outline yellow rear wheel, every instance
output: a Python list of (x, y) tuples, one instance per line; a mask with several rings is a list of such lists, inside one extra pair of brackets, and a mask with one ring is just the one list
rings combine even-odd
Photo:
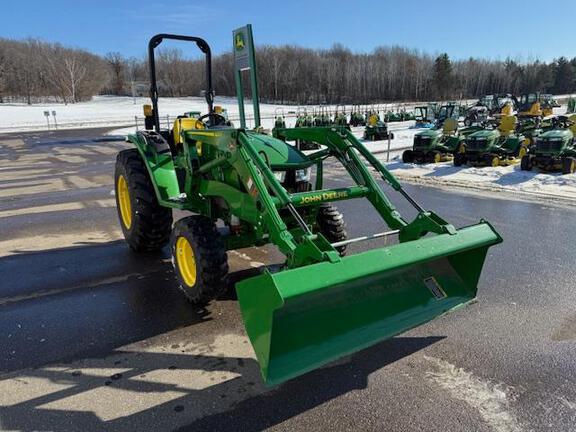
[(123, 175), (119, 175), (117, 180), (116, 191), (118, 198), (119, 208), (122, 222), (127, 230), (131, 229), (132, 224), (132, 208), (130, 199), (130, 195), (127, 182)]
[(197, 274), (195, 257), (193, 249), (189, 241), (184, 237), (178, 237), (176, 244), (176, 264), (184, 282), (189, 287), (195, 286)]
[(145, 165), (137, 149), (128, 149), (120, 152), (117, 157), (115, 169), (115, 194), (117, 211), (120, 224), (126, 241), (135, 252), (148, 252), (160, 250), (169, 242), (172, 225), (172, 209), (160, 206), (156, 199), (156, 194)]
[(498, 156), (494, 156), (492, 159), (491, 164), (492, 167), (498, 167), (500, 163), (499, 157)]
[(439, 153), (435, 153), (434, 156), (434, 163), (438, 163), (441, 162), (441, 154)]

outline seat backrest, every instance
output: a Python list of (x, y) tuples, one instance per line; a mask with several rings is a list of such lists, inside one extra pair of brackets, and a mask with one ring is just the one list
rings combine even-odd
[(193, 118), (179, 118), (175, 120), (173, 128), (173, 136), (175, 144), (182, 144), (182, 132), (186, 130), (196, 129), (200, 129), (199, 125), (202, 125), (197, 119)]
[(372, 126), (376, 126), (378, 122), (379, 119), (377, 114), (371, 114), (368, 120), (369, 125)]
[(502, 107), (501, 112), (501, 114), (505, 116), (511, 116), (513, 113), (513, 108), (512, 104), (508, 103), (507, 103)]
[(452, 118), (448, 118), (444, 121), (443, 126), (443, 134), (448, 135), (455, 133), (458, 127), (458, 122), (456, 119)]
[(569, 116), (569, 120), (573, 123), (569, 126), (569, 128), (576, 137), (576, 114), (572, 114), (574, 115)]
[(517, 117), (515, 116), (503, 116), (498, 127), (499, 130), (502, 134), (507, 135), (514, 131), (516, 127), (517, 123)]

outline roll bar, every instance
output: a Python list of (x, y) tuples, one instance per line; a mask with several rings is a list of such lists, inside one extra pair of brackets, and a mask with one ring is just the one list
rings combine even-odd
[(149, 70), (150, 76), (150, 97), (152, 101), (153, 108), (154, 124), (156, 132), (160, 132), (160, 126), (158, 110), (158, 93), (154, 50), (161, 44), (164, 39), (195, 42), (199, 49), (205, 54), (206, 60), (206, 87), (205, 96), (208, 106), (208, 112), (212, 114), (213, 110), (214, 94), (212, 84), (211, 50), (208, 44), (204, 39), (197, 37), (180, 35), (168, 34), (158, 34), (152, 37), (149, 42), (148, 47)]

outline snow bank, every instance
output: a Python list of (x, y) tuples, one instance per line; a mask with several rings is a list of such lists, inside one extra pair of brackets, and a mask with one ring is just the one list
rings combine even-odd
[(576, 174), (564, 175), (560, 173), (544, 173), (536, 171), (529, 172), (520, 170), (519, 164), (503, 167), (454, 167), (451, 162), (419, 165), (401, 163), (397, 157), (386, 165), (398, 179), (414, 183), (453, 188), (464, 188), (471, 191), (508, 192), (545, 199), (562, 200), (576, 203)]

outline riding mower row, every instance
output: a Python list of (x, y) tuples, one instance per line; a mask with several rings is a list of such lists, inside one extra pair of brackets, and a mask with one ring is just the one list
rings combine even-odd
[(457, 120), (449, 118), (444, 121), (442, 127), (438, 127), (417, 133), (414, 138), (413, 148), (403, 152), (401, 160), (405, 163), (438, 163), (452, 160), (456, 154), (465, 152), (465, 140), (471, 134), (481, 129), (481, 126), (474, 126), (459, 128)]
[(524, 155), (521, 161), (521, 170), (531, 171), (534, 167), (544, 171), (555, 171), (560, 170), (564, 174), (573, 174), (576, 170), (576, 147), (575, 143), (576, 127), (576, 115), (572, 115), (571, 117), (559, 116), (552, 119), (552, 125), (537, 137), (535, 144), (531, 149), (529, 154)]
[(514, 116), (504, 116), (499, 121), (497, 125), (491, 121), (486, 127), (471, 134), (466, 139), (464, 151), (455, 154), (453, 162), (455, 166), (460, 166), (466, 164), (473, 166), (504, 166), (516, 163), (527, 153), (530, 140), (517, 131), (518, 119)]
[[(211, 51), (205, 40), (197, 37), (162, 34), (154, 36), (148, 44), (152, 106), (146, 109), (146, 128), (127, 136), (135, 148), (121, 151), (116, 159), (115, 194), (120, 224), (127, 243), (137, 253), (149, 253), (170, 246), (177, 285), (189, 300), (203, 305), (228, 286), (227, 250), (272, 244), (286, 257), (282, 267), (261, 268), (261, 274), (241, 280), (235, 286), (242, 318), (266, 384), (275, 385), (410, 329), (469, 303), (476, 298), (480, 274), (489, 248), (503, 240), (487, 221), (458, 229), (434, 213), (421, 207), (377, 158), (347, 129), (338, 126), (277, 128), (275, 137), (261, 133), (252, 32), (250, 25), (234, 31), (234, 63), (240, 114), (240, 128), (231, 127), (215, 109), (211, 70)], [(197, 118), (178, 118), (171, 129), (160, 128), (154, 50), (165, 38), (193, 42), (206, 54), (206, 91), (207, 113)], [(366, 197), (388, 230), (348, 239), (343, 218), (331, 202)], [(324, 184), (323, 166), (328, 158), (341, 164), (353, 185), (336, 188)], [(244, 112), (242, 73), (248, 68), (251, 74), (255, 130), (247, 130)], [(377, 181), (381, 180), (418, 213), (413, 220), (404, 219)], [(346, 256), (347, 246), (369, 239), (383, 241), (378, 248)], [(316, 143), (321, 149), (306, 155), (289, 143), (296, 140)], [(190, 213), (173, 224), (173, 209)]]

